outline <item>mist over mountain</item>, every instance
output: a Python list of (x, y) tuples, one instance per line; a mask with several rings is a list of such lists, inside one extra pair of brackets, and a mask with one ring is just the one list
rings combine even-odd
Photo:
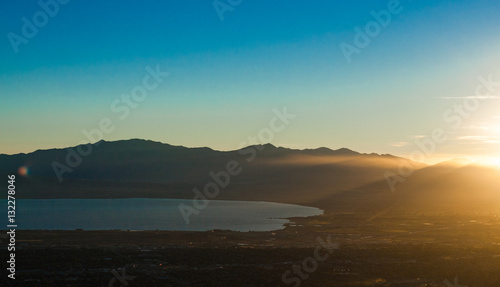
[[(138, 139), (112, 141), (100, 141), (90, 146), (79, 146), (63, 149), (39, 150), (28, 154), (0, 155), (0, 170), (3, 174), (10, 173), (17, 174), (20, 167), (25, 167), (29, 173), (25, 176), (18, 175), (19, 198), (117, 198), (128, 197), (193, 198), (193, 189), (203, 190), (208, 183), (216, 183), (221, 187), (216, 199), (245, 200), (257, 200), (306, 204), (320, 206), (328, 204), (339, 209), (356, 209), (397, 204), (401, 208), (430, 208), (439, 204), (496, 200), (498, 196), (500, 172), (495, 169), (474, 165), (462, 160), (454, 160), (431, 166), (390, 155), (364, 154), (344, 148), (333, 150), (327, 148), (307, 149), (302, 150), (277, 147), (271, 144), (255, 145), (232, 151), (218, 151), (207, 147), (191, 148)], [(395, 192), (392, 192), (385, 177), (387, 172), (399, 174), (402, 162), (414, 166), (414, 173), (395, 185)], [(59, 182), (57, 172), (63, 180)]]
[[(137, 139), (110, 142), (100, 141), (90, 146), (77, 146), (65, 149), (38, 150), (28, 154), (0, 155), (0, 170), (6, 173), (17, 173), (20, 167), (27, 167), (28, 175), (21, 180), (32, 183), (25, 193), (35, 197), (50, 193), (50, 190), (59, 191), (69, 197), (101, 196), (93, 187), (110, 187), (102, 194), (109, 194), (110, 190), (123, 189), (121, 194), (112, 193), (111, 197), (127, 194), (137, 185), (144, 185), (143, 193), (134, 191), (134, 197), (150, 196), (148, 187), (155, 186), (155, 197), (175, 196), (190, 197), (192, 188), (214, 180), (209, 174), (226, 170), (229, 162), (235, 163), (241, 170), (239, 174), (230, 178), (230, 183), (221, 197), (237, 198), (268, 199), (291, 201), (301, 200), (322, 193), (328, 193), (351, 189), (382, 178), (386, 170), (396, 170), (402, 159), (390, 156), (373, 154), (363, 154), (344, 148), (337, 150), (325, 148), (298, 150), (274, 146), (270, 144), (249, 146), (235, 151), (217, 151), (206, 147), (200, 148), (190, 148)], [(80, 188), (89, 189), (87, 194)], [(63, 182), (58, 181), (58, 172)], [(417, 167), (425, 166), (414, 162)]]

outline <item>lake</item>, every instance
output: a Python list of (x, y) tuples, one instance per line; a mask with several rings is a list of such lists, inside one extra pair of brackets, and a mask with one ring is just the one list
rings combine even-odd
[[(182, 203), (192, 207), (192, 200), (167, 199), (129, 198), (125, 199), (23, 199), (16, 200), (16, 222), (19, 229), (72, 230), (76, 229), (91, 230), (158, 230), (203, 231), (217, 229), (240, 231), (270, 231), (284, 228), (284, 224), (290, 222), (287, 218), (319, 215), (324, 212), (317, 208), (296, 205), (265, 202), (211, 200), (208, 206), (196, 215), (191, 215), (189, 225), (184, 221), (178, 206)], [(6, 211), (6, 200), (2, 200), (0, 204), (2, 210)]]

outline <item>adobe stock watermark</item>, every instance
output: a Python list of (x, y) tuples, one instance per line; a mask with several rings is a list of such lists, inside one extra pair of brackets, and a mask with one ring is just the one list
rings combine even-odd
[(126, 275), (126, 271), (125, 267), (121, 269), (122, 273), (121, 274), (119, 273), (114, 269), (110, 272), (115, 276), (109, 281), (108, 286), (109, 287), (113, 287), (115, 286), (115, 282), (117, 281), (121, 284), (118, 286), (127, 286), (129, 285), (128, 281), (131, 281), (135, 279), (137, 277), (135, 276)]
[[(444, 112), (442, 117), (445, 123), (452, 124), (451, 131), (459, 129), (462, 125), (463, 121), (471, 116), (471, 114), (477, 111), (484, 100), (495, 98), (494, 94), (500, 86), (500, 82), (493, 80), (491, 73), (486, 80), (482, 75), (478, 77), (479, 84), (475, 87), (474, 96), (464, 97), (462, 101), (455, 104)], [(413, 141), (418, 148), (410, 152), (409, 159), (416, 162), (425, 162), (426, 157), (434, 153), (439, 145), (443, 144), (448, 140), (447, 133), (444, 128), (435, 128), (428, 136), (417, 138)], [(388, 185), (393, 193), (397, 184), (403, 182), (414, 173), (416, 167), (409, 161), (405, 160), (401, 160), (398, 169), (398, 175), (390, 171), (386, 171), (384, 175)]]
[(32, 15), (31, 19), (24, 17), (21, 18), (22, 24), (21, 31), (20, 35), (13, 32), (8, 32), (7, 37), (15, 53), (19, 53), (19, 46), (22, 44), (28, 44), (30, 39), (34, 38), (38, 34), (39, 30), (44, 27), (48, 24), (50, 19), (55, 17), (59, 13), (61, 5), (65, 5), (71, 1), (69, 0), (41, 0), (37, 2), (40, 9)]
[(320, 262), (326, 261), (335, 250), (339, 249), (339, 245), (331, 242), (331, 235), (329, 235), (326, 242), (319, 237), (316, 238), (318, 246), (314, 249), (313, 256), (308, 257), (304, 258), (300, 265), (292, 265), (292, 270), (288, 270), (283, 273), (281, 278), (283, 283), (287, 285), (295, 284), (292, 287), (296, 287), (300, 286), (302, 281), (308, 279), (310, 274), (314, 272), (318, 269)]
[[(57, 161), (53, 161), (51, 165), (56, 176), (60, 183), (63, 181), (63, 174), (72, 172), (82, 163), (83, 159), (91, 154), (94, 146), (98, 146), (105, 135), (111, 133), (115, 130), (116, 126), (111, 118), (105, 117), (100, 120), (96, 128), (89, 130), (83, 129), (82, 132), (84, 138), (75, 149), (68, 147), (64, 165)], [(164, 80), (169, 74), (160, 70), (160, 66), (157, 64), (155, 70), (149, 66), (145, 67), (146, 74), (142, 79), (141, 84), (137, 85), (131, 89), (129, 94), (123, 94), (118, 98), (112, 101), (110, 107), (112, 113), (117, 115), (120, 120), (125, 120), (130, 114), (132, 109), (136, 109), (147, 97), (151, 91), (155, 90)]]
[[(200, 214), (200, 212), (206, 208), (211, 200), (218, 196), (221, 190), (227, 187), (231, 183), (231, 178), (240, 174), (244, 170), (238, 161), (233, 159), (226, 163), (226, 168), (217, 172), (210, 171), (208, 176), (213, 180), (205, 184), (202, 192), (197, 188), (193, 188), (194, 197), (190, 205), (183, 203), (179, 204), (178, 208), (186, 224), (190, 224), (191, 220), (191, 216)], [(275, 116), (270, 119), (268, 127), (263, 128), (254, 136), (249, 137), (250, 144), (263, 144), (271, 142), (274, 138), (275, 134), (283, 131), (286, 126), (290, 124), (290, 120), (297, 116), (288, 113), (286, 107), (281, 111), (275, 108), (272, 111)], [(248, 142), (244, 141), (240, 145), (238, 152), (241, 155), (248, 155), (245, 162), (252, 162), (257, 156), (258, 152), (263, 150), (265, 146), (247, 146)]]
[(360, 54), (362, 50), (370, 44), (372, 39), (376, 37), (381, 33), (382, 29), (387, 27), (391, 22), (392, 16), (400, 13), (404, 10), (399, 0), (390, 0), (387, 5), (387, 9), (384, 9), (377, 12), (373, 10), (370, 13), (374, 20), (366, 23), (363, 29), (357, 26), (353, 29), (355, 33), (352, 44), (346, 42), (342, 42), (339, 46), (344, 56), (348, 63), (352, 62), (351, 58), (353, 54)]
[(446, 286), (447, 287), (469, 287), (466, 285), (459, 285), (458, 282), (458, 277), (455, 277), (454, 280), (454, 282), (452, 283), (447, 279), (446, 278), (443, 282)]
[(244, 0), (214, 0), (212, 4), (221, 22), (225, 20), (224, 15), (227, 12), (233, 12), (236, 7), (240, 5), (243, 1)]

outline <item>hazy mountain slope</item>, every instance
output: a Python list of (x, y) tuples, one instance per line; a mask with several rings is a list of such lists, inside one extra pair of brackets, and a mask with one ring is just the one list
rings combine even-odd
[(320, 205), (324, 202), (329, 202), (329, 206), (334, 210), (347, 212), (360, 211), (371, 211), (373, 215), (385, 213), (385, 215), (394, 215), (406, 213), (422, 214), (427, 213), (439, 214), (444, 213), (448, 214), (471, 213), (471, 214), (496, 212), (500, 211), (500, 169), (479, 165), (458, 163), (453, 161), (422, 168), (416, 171), (403, 182), (396, 184), (395, 192), (391, 192), (385, 180), (380, 180), (341, 194), (336, 194), (315, 203), (315, 205)]
[(230, 176), (230, 182), (219, 194), (218, 199), (271, 200), (285, 202), (310, 202), (341, 191), (354, 189), (384, 179), (384, 173), (388, 170), (395, 172), (402, 159), (388, 155), (362, 154), (346, 149), (341, 149), (336, 151), (325, 148), (302, 150), (295, 150), (268, 145), (252, 146), (236, 151), (221, 152), (206, 148), (189, 148), (135, 139), (125, 141), (107, 142), (103, 141), (94, 147), (91, 154), (82, 158), (81, 164), (73, 168), (72, 172), (64, 174), (64, 182), (58, 182), (51, 164), (55, 161), (65, 165), (68, 149), (57, 149), (38, 151), (29, 154), (7, 155), (0, 155), (0, 170), (14, 172), (21, 166), (27, 166), (31, 176), (22, 179), (25, 186), (25, 194), (38, 197), (70, 197), (75, 196), (103, 197), (133, 196), (170, 197), (193, 198), (192, 188), (197, 187), (202, 189), (204, 185), (215, 180), (208, 174), (225, 171), (229, 162), (236, 162), (241, 171), (238, 175)]
[[(74, 167), (72, 172), (64, 174), (64, 180), (59, 183), (51, 165), (55, 160), (65, 165), (68, 149), (41, 150), (28, 154), (0, 155), (0, 170), (4, 175), (8, 172), (15, 173), (20, 166), (27, 166), (31, 175), (26, 177), (18, 176), (18, 196), (28, 198), (101, 198), (134, 197), (194, 198), (193, 188), (203, 191), (204, 185), (215, 182), (214, 173), (222, 181), (228, 180), (228, 184), (221, 187), (216, 199), (257, 200), (308, 204), (342, 212), (366, 212), (376, 214), (383, 212), (447, 212), (455, 210), (494, 210), (500, 208), (500, 170), (482, 166), (468, 164), (458, 159), (431, 166), (411, 162), (416, 168), (415, 172), (401, 183), (397, 183), (392, 193), (384, 176), (387, 171), (397, 174), (400, 164), (407, 160), (389, 155), (361, 154), (347, 149), (333, 150), (325, 148), (298, 150), (276, 147), (269, 144), (246, 147), (240, 150), (223, 152), (205, 148), (189, 148), (136, 139), (115, 142), (100, 142), (87, 157), (82, 157), (81, 164)], [(241, 172), (226, 179), (228, 162), (234, 164)]]
[(500, 170), (495, 168), (471, 164), (467, 165), (444, 165), (442, 164), (422, 169), (418, 171), (404, 183), (401, 186), (401, 192), (406, 199), (406, 205), (415, 205), (422, 206), (422, 208), (438, 210), (447, 206), (461, 209), (470, 208), (478, 210), (485, 209), (500, 209)]

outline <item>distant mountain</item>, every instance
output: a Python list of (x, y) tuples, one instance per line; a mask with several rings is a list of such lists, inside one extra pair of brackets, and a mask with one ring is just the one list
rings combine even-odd
[(454, 158), (452, 159), (438, 163), (432, 166), (433, 167), (460, 167), (472, 164), (473, 163), (469, 160), (461, 158)]
[(324, 147), (319, 147), (321, 148), (313, 149), (307, 149), (300, 151), (304, 154), (314, 155), (325, 156), (332, 156), (330, 155), (339, 156), (355, 156), (362, 155), (359, 153), (351, 150), (347, 148), (341, 148), (337, 150), (332, 150), (328, 148)]
[[(89, 146), (82, 145), (63, 149), (39, 150), (28, 154), (0, 155), (0, 174), (17, 174), (20, 167), (27, 167), (28, 176), (16, 175), (17, 198), (110, 198), (137, 197), (193, 199), (198, 189), (202, 193), (206, 186), (211, 193), (217, 188), (216, 199), (269, 201), (310, 205), (339, 213), (345, 212), (365, 214), (372, 220), (381, 214), (411, 212), (415, 214), (426, 213), (454, 212), (468, 210), (473, 213), (500, 210), (500, 170), (457, 159), (430, 166), (390, 155), (364, 154), (344, 148), (336, 150), (325, 148), (299, 150), (280, 147), (271, 144), (255, 145), (232, 151), (218, 151), (207, 147), (190, 148), (137, 139), (110, 142), (102, 141)], [(401, 176), (402, 166), (413, 166), (413, 173), (398, 178), (394, 191), (390, 190), (385, 174)], [(57, 179), (56, 171), (62, 176), (62, 183)]]
[[(425, 165), (389, 155), (363, 154), (344, 148), (336, 150), (325, 148), (299, 150), (279, 147), (270, 144), (249, 146), (235, 151), (217, 151), (206, 147), (198, 148), (191, 148), (138, 139), (112, 141), (101, 141), (89, 146), (83, 145), (62, 149), (39, 150), (28, 154), (0, 155), (0, 170), (4, 173), (17, 173), (19, 167), (27, 167), (29, 176), (25, 177), (18, 176), (24, 196), (38, 198), (53, 197), (156, 197), (193, 198), (193, 188), (202, 189), (207, 183), (214, 182), (214, 174), (227, 173), (228, 165), (242, 172), (230, 177), (230, 183), (222, 189), (217, 199), (267, 200), (298, 203), (311, 202), (333, 194), (353, 189), (383, 180), (386, 171), (396, 172), (402, 161), (410, 162), (417, 169), (424, 168)], [(58, 181), (58, 172), (63, 182)], [(381, 187), (386, 191), (388, 186)]]
[(438, 209), (447, 206), (460, 206), (461, 209), (475, 207), (479, 211), (485, 208), (492, 210), (499, 210), (500, 206), (500, 169), (493, 168), (475, 164), (462, 160), (454, 160), (428, 167), (417, 171), (407, 182), (402, 185), (401, 191), (407, 195), (410, 204), (414, 205), (425, 206), (429, 209)]

